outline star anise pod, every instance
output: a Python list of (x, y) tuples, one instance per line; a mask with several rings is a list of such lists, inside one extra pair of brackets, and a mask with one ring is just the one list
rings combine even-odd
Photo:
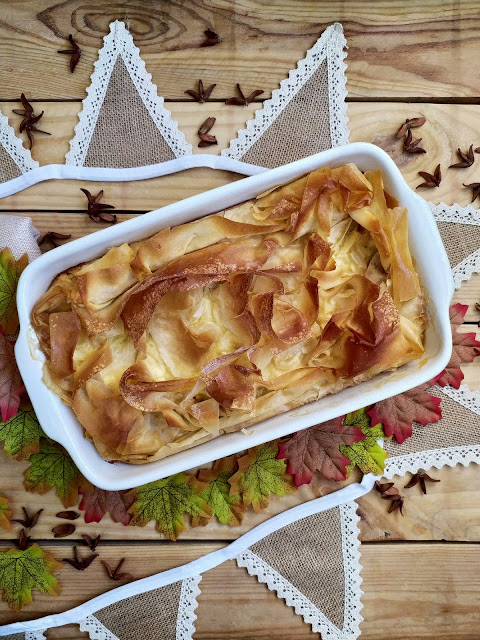
[(119, 573), (119, 571), (125, 561), (125, 558), (122, 558), (115, 569), (112, 568), (107, 561), (101, 560), (104, 566), (109, 577), (113, 580), (118, 581), (126, 579), (134, 579), (132, 575), (128, 573)]
[(68, 563), (77, 570), (81, 570), (82, 571), (86, 569), (95, 559), (100, 554), (94, 553), (84, 558), (81, 557), (76, 546), (73, 546), (74, 559), (67, 558), (63, 558), (62, 561)]
[(420, 171), (418, 173), (425, 181), (416, 187), (417, 189), (422, 187), (429, 188), (438, 187), (441, 182), (441, 169), (439, 164), (436, 168), (433, 174), (431, 174), (426, 172)]
[(217, 45), (221, 40), (219, 36), (219, 35), (209, 28), (208, 29), (204, 31), (206, 38), (202, 44), (201, 43), (201, 47), (208, 47)]
[(87, 545), (90, 549), (91, 551), (95, 551), (98, 544), (100, 542), (101, 536), (99, 535), (98, 534), (96, 538), (92, 538), (90, 535), (86, 534), (82, 534), (82, 537)]
[(471, 166), (474, 162), (475, 158), (474, 159), (473, 145), (470, 145), (469, 151), (463, 152), (459, 147), (457, 150), (457, 155), (461, 158), (461, 162), (456, 163), (449, 166), (449, 168), (466, 168)]
[(263, 90), (255, 90), (246, 98), (241, 89), (240, 84), (237, 83), (236, 85), (238, 93), (239, 93), (240, 97), (233, 97), (225, 101), (225, 104), (230, 105), (242, 106), (246, 106), (250, 104), (253, 100), (264, 92)]
[(480, 182), (476, 182), (478, 183), (463, 184), (464, 187), (471, 188), (472, 190), (472, 198), (471, 202), (473, 203), (479, 196), (480, 198)]
[(38, 510), (34, 515), (30, 516), (26, 508), (22, 507), (25, 517), (24, 519), (12, 519), (11, 522), (16, 522), (20, 524), (25, 528), (30, 529), (34, 527), (37, 523), (40, 516), (43, 511), (43, 509)]
[(427, 493), (426, 486), (426, 481), (431, 482), (440, 482), (440, 480), (430, 477), (427, 473), (423, 471), (419, 471), (411, 477), (410, 481), (403, 487), (408, 489), (414, 487), (418, 482), (424, 495)]
[(425, 149), (418, 146), (418, 145), (422, 140), (422, 138), (414, 139), (410, 130), (408, 130), (407, 134), (404, 141), (404, 150), (411, 154), (415, 154), (426, 153)]
[(67, 37), (71, 45), (72, 45), (72, 49), (64, 50), (60, 50), (56, 53), (71, 55), (70, 62), (70, 71), (73, 73), (80, 59), (81, 55), (81, 51), (80, 49), (74, 40), (71, 34)]
[(54, 533), (54, 538), (61, 538), (66, 537), (74, 533), (76, 528), (75, 525), (68, 523), (63, 524), (55, 526), (52, 530), (53, 535)]
[(375, 483), (375, 489), (381, 494), (381, 498), (390, 501), (390, 505), (387, 513), (391, 513), (398, 509), (403, 516), (403, 505), (404, 501), (397, 488), (394, 487), (394, 483), (392, 482), (382, 484), (377, 481)]
[(43, 116), (44, 112), (43, 110), (39, 115), (35, 116), (32, 105), (27, 101), (23, 92), (21, 95), (21, 100), (24, 110), (19, 110), (15, 109), (11, 111), (16, 114), (24, 117), (19, 127), (19, 131), (21, 134), (25, 130), (30, 143), (30, 149), (32, 149), (34, 144), (33, 131), (48, 135), (52, 135), (50, 133), (39, 129), (35, 126)]
[(401, 126), (396, 135), (397, 138), (401, 138), (412, 128), (420, 127), (425, 123), (426, 119), (423, 117), (415, 117), (417, 118), (406, 119), (404, 123)]
[(69, 511), (62, 511), (57, 513), (55, 517), (68, 520), (75, 520), (81, 516), (76, 512), (72, 510), (67, 510)]
[(480, 147), (478, 147), (474, 149), (475, 153), (480, 153)]
[(201, 103), (205, 103), (209, 98), (212, 92), (216, 85), (217, 84), (212, 84), (205, 90), (201, 78), (198, 82), (198, 91), (192, 90), (188, 90), (184, 92), (194, 98), (197, 102)]
[(41, 245), (46, 242), (52, 244), (55, 248), (59, 246), (56, 240), (65, 240), (71, 238), (71, 234), (62, 234), (57, 232), (49, 231), (43, 235), (43, 237), (39, 240), (38, 244)]
[(116, 215), (102, 211), (102, 209), (111, 209), (116, 208), (112, 205), (103, 203), (100, 202), (104, 192), (102, 190), (94, 197), (88, 190), (81, 188), (81, 191), (86, 195), (88, 202), (88, 207), (86, 213), (90, 218), (93, 221), (97, 223), (101, 221), (114, 224), (117, 222)]
[(30, 537), (26, 536), (25, 529), (22, 529), (20, 533), (19, 538), (17, 544), (17, 548), (21, 551), (23, 551), (27, 549), (30, 543)]
[(205, 147), (218, 144), (215, 136), (211, 135), (208, 133), (216, 122), (216, 118), (212, 117), (208, 117), (200, 127), (198, 131), (198, 134), (200, 138), (199, 147)]

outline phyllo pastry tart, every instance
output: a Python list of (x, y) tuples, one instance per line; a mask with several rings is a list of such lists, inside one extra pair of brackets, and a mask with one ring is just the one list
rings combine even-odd
[(111, 248), (102, 257), (61, 272), (33, 308), (32, 322), (45, 357), (44, 382), (71, 407), (86, 434), (105, 459), (134, 463), (154, 461), (228, 432), (235, 431), (398, 367), (421, 356), (426, 325), (425, 300), (409, 249), (407, 211), (385, 190), (380, 171), (360, 172), (353, 164), (334, 169), (322, 168), (234, 207), (177, 227), (166, 228), (144, 240)]

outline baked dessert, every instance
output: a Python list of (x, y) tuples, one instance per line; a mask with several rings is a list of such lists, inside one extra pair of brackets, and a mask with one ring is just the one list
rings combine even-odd
[(380, 171), (362, 173), (350, 163), (337, 169), (322, 168), (241, 204), (193, 222), (164, 230), (145, 240), (111, 248), (103, 256), (58, 275), (33, 309), (32, 323), (46, 358), (43, 381), (71, 407), (89, 438), (104, 458), (132, 463), (150, 462), (216, 437), (221, 433), (243, 429), (264, 419), (312, 401), (418, 358), (424, 351), (423, 340), (426, 323), (425, 301), (409, 249), (407, 212), (384, 188)]

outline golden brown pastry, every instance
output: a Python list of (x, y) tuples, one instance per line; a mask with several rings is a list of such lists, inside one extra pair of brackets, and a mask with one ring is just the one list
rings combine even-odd
[(334, 169), (322, 168), (237, 206), (190, 223), (163, 230), (146, 240), (111, 248), (103, 257), (61, 273), (35, 306), (31, 320), (46, 358), (44, 380), (71, 407), (90, 438), (104, 458), (134, 463), (153, 461), (227, 432), (243, 428), (406, 363), (422, 354), (426, 319), (424, 298), (409, 250), (407, 212), (384, 190), (380, 171), (361, 173), (353, 164)]

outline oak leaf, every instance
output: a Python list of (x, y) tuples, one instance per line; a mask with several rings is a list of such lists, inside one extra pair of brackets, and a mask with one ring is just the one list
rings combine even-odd
[(27, 460), (31, 454), (38, 452), (40, 445), (40, 438), (45, 435), (40, 425), (32, 408), (29, 404), (22, 405), (16, 415), (5, 422), (0, 422), (0, 440), (4, 440), (4, 446), (5, 452), (17, 460)]
[(12, 513), (8, 506), (9, 499), (5, 494), (0, 493), (0, 528), (2, 528), (11, 531), (12, 529), (12, 525), (10, 520), (12, 515)]
[(13, 346), (0, 331), (0, 415), (1, 419), (4, 423), (16, 415), (20, 402), (20, 397), (25, 389), (16, 363)]
[(460, 367), (461, 363), (472, 362), (476, 356), (480, 354), (480, 342), (476, 340), (476, 333), (459, 333), (457, 328), (462, 325), (465, 314), (469, 306), (458, 303), (450, 307), (450, 319), (452, 331), (452, 338), (453, 346), (452, 355), (449, 362), (444, 370), (432, 380), (442, 387), (449, 385), (458, 389), (464, 377)]
[(20, 611), (24, 605), (32, 603), (32, 589), (36, 587), (40, 592), (58, 596), (61, 589), (56, 578), (51, 574), (63, 566), (62, 562), (57, 561), (50, 552), (46, 552), (36, 544), (33, 545), (24, 550), (12, 548), (0, 552), (0, 587), (3, 592), (3, 599), (12, 610)]
[(108, 491), (92, 486), (89, 489), (79, 488), (79, 493), (83, 496), (78, 509), (85, 511), (84, 519), (86, 523), (95, 522), (100, 522), (105, 514), (109, 513), (113, 521), (124, 525), (128, 525), (131, 519), (131, 515), (127, 512), (133, 503), (133, 499), (129, 491)]
[(268, 506), (271, 492), (280, 497), (292, 492), (293, 488), (290, 477), (287, 473), (285, 460), (277, 459), (279, 451), (277, 442), (273, 441), (248, 450), (246, 455), (238, 459), (238, 471), (230, 478), (229, 482), (231, 487), (230, 492), (232, 496), (238, 493), (242, 495), (243, 504), (247, 506), (252, 505), (254, 511), (258, 512)]
[(347, 477), (356, 465), (360, 468), (363, 473), (372, 473), (375, 475), (382, 475), (384, 470), (385, 460), (388, 455), (377, 441), (385, 438), (385, 434), (382, 425), (378, 424), (371, 426), (370, 418), (367, 414), (365, 409), (360, 409), (345, 416), (343, 423), (359, 427), (363, 432), (365, 439), (354, 443), (350, 445), (340, 445), (340, 451), (349, 459), (351, 464), (346, 467)]
[(25, 254), (16, 262), (11, 252), (7, 247), (0, 251), (0, 330), (5, 334), (13, 334), (17, 331), (19, 323), (16, 302), (16, 292), (19, 278), (22, 272), (28, 263), (28, 255)]
[[(222, 524), (233, 526), (238, 526), (242, 523), (244, 509), (240, 493), (235, 493), (230, 496), (230, 488), (229, 480), (238, 468), (236, 456), (230, 456), (216, 461), (212, 470), (200, 470), (197, 477), (197, 483), (198, 495), (209, 505), (212, 515), (217, 517), (218, 521)], [(195, 516), (192, 519), (192, 526), (206, 525), (210, 518)]]
[(348, 445), (365, 438), (360, 428), (349, 425), (342, 425), (341, 417), (308, 428), (298, 432), (288, 441), (279, 444), (279, 458), (286, 458), (288, 463), (287, 472), (294, 476), (295, 486), (311, 483), (314, 471), (320, 471), (326, 479), (341, 480), (346, 479), (346, 468), (350, 461), (340, 452), (339, 445)]
[(129, 525), (138, 526), (144, 526), (152, 520), (156, 520), (156, 529), (166, 537), (175, 541), (182, 530), (186, 529), (185, 513), (195, 517), (209, 518), (210, 514), (210, 509), (206, 502), (196, 494), (194, 487), (194, 480), (183, 473), (179, 473), (131, 490), (128, 495), (133, 498), (133, 503), (128, 512), (133, 516)]

